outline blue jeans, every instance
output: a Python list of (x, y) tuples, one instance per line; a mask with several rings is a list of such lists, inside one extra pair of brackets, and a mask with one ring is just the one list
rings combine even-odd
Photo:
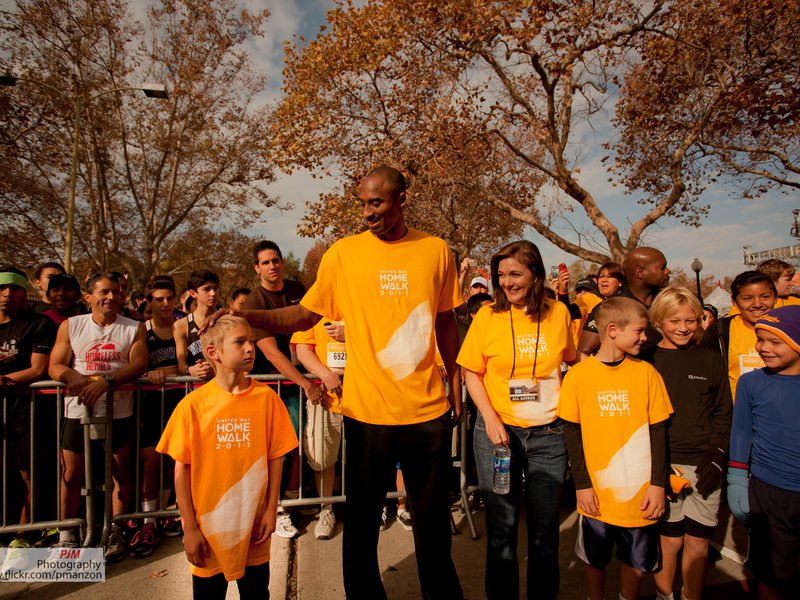
[(474, 448), (479, 484), (485, 503), (488, 540), (486, 565), (485, 592), (489, 600), (519, 599), (519, 574), (517, 553), (519, 517), (523, 492), (526, 504), (528, 543), (527, 578), (527, 598), (556, 599), (559, 589), (558, 547), (559, 543), (559, 507), (561, 491), (568, 462), (563, 426), (559, 420), (548, 425), (526, 428), (504, 426), (510, 437), (511, 458), (509, 495), (497, 495), (492, 490), (494, 444), (488, 439), (484, 419), (479, 414), (474, 431)]

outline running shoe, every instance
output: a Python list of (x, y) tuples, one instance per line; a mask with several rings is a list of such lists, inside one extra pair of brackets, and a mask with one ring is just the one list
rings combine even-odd
[(58, 542), (59, 540), (60, 530), (57, 528), (52, 528), (43, 531), (40, 538), (34, 545), (37, 547), (49, 547)]
[(412, 522), (411, 513), (407, 510), (403, 509), (399, 509), (397, 513), (397, 520), (405, 530), (412, 531)]
[(155, 549), (161, 540), (161, 536), (157, 526), (153, 523), (145, 523), (142, 528), (135, 533), (131, 539), (129, 546), (129, 550), (134, 558), (144, 558), (152, 555)]
[[(162, 534), (167, 537), (175, 537), (183, 535), (182, 523), (180, 517), (167, 517), (160, 520), (160, 529)], [(177, 509), (177, 505), (172, 505), (167, 507), (168, 510)]]
[(32, 546), (25, 538), (19, 537), (15, 537), (10, 543), (8, 547), (11, 548), (28, 548)]
[(67, 540), (65, 541), (60, 541), (56, 543), (51, 546), (53, 548), (78, 548), (79, 546), (77, 542), (73, 540)]
[(329, 540), (333, 536), (336, 520), (333, 510), (329, 509), (320, 511), (319, 519), (315, 527), (314, 532), (315, 538), (321, 540)]
[(115, 529), (111, 531), (106, 545), (105, 554), (105, 559), (108, 564), (122, 560), (128, 554), (127, 545), (121, 531)]
[(299, 532), (297, 528), (293, 524), (290, 515), (281, 509), (277, 514), (276, 527), (275, 534), (282, 538), (291, 539), (297, 536)]

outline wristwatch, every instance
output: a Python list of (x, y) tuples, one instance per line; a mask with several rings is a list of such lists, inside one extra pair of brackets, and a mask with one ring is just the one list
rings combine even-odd
[(113, 375), (103, 375), (103, 379), (106, 381), (109, 386), (109, 387), (113, 387), (115, 383), (115, 376)]

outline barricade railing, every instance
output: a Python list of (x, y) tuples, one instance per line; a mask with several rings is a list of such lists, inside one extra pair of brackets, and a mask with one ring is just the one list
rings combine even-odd
[[(1, 534), (13, 534), (38, 530), (79, 528), (84, 546), (96, 544), (97, 528), (102, 527), (99, 543), (106, 543), (112, 523), (149, 518), (179, 517), (179, 510), (162, 508), (154, 511), (135, 510), (117, 515), (112, 514), (112, 441), (113, 402), (107, 402), (108, 418), (95, 418), (88, 409), (82, 421), (84, 429), (85, 482), (81, 491), (84, 498), (85, 518), (60, 519), (62, 466), (61, 455), (61, 437), (65, 385), (54, 381), (42, 381), (8, 392), (3, 399), (4, 434), (2, 443), (3, 457), (2, 492), (3, 508)], [(13, 430), (13, 410), (19, 408), (20, 404), (9, 406), (10, 399), (28, 398), (30, 403), (30, 465), (31, 497), (28, 524), (12, 523), (15, 518), (8, 510), (20, 502), (10, 502), (9, 473), (9, 432)], [(170, 390), (182, 390), (184, 395), (207, 382), (194, 377), (175, 376), (166, 378), (164, 385), (154, 385), (146, 379), (120, 386), (121, 390), (134, 390), (134, 434), (132, 447), (133, 463), (131, 472), (132, 490), (129, 506), (140, 508), (142, 495), (141, 426), (143, 400), (145, 392), (158, 392), (160, 396), (160, 434), (168, 420), (166, 400)], [(346, 500), (346, 462), (345, 458), (346, 438), (343, 430), (339, 458), (341, 465), (341, 491), (331, 496), (305, 496), (304, 464), (306, 458), (304, 445), (306, 396), (303, 389), (280, 375), (252, 375), (254, 379), (275, 387), (281, 397), (292, 395), (298, 403), (299, 475), (298, 498), (281, 498), (280, 505), (286, 508), (340, 503)], [(469, 493), (476, 488), (467, 485), (467, 423), (464, 417), (459, 425), (460, 443), (456, 465), (460, 470), (460, 489), (462, 508), (473, 538), (478, 538), (470, 510)], [(42, 475), (36, 456), (42, 452), (42, 444), (51, 450), (56, 467), (49, 485), (55, 484), (54, 502), (49, 513), (57, 518), (38, 519), (43, 512), (41, 504)], [(96, 472), (93, 466), (95, 445), (91, 443), (90, 428), (98, 426), (105, 430), (103, 447), (105, 451), (102, 473)], [(166, 458), (160, 454), (157, 501), (162, 504), (165, 489), (173, 489), (172, 482), (165, 482)], [(55, 421), (54, 439), (40, 443), (42, 423), (51, 419)], [(94, 517), (101, 514), (95, 505), (95, 494), (105, 490), (101, 522)], [(50, 419), (42, 419), (40, 412), (44, 403), (50, 412)], [(402, 491), (388, 493), (386, 498), (396, 498), (406, 495)], [(95, 486), (95, 480), (102, 478), (103, 485)], [(323, 490), (325, 473), (323, 469), (321, 486)], [(310, 380), (317, 381), (312, 375), (306, 375)], [(109, 397), (116, 390), (109, 390)]]

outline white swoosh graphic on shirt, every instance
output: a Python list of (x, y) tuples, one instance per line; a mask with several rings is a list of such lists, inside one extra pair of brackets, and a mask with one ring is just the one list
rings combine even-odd
[(396, 380), (401, 380), (414, 372), (419, 364), (427, 355), (430, 349), (430, 343), (433, 326), (433, 321), (428, 302), (424, 301), (411, 312), (405, 322), (394, 332), (385, 348), (376, 353), (376, 358), (380, 366), (384, 369), (388, 369)]
[(235, 546), (252, 533), (255, 514), (259, 503), (262, 498), (267, 478), (267, 458), (263, 456), (255, 462), (239, 481), (228, 489), (212, 511), (199, 516), (198, 520), (202, 523), (201, 529), (205, 537), (217, 536), (218, 546), (222, 549), (227, 549)]
[(645, 423), (631, 437), (613, 456), (605, 469), (597, 471), (595, 475), (598, 489), (610, 489), (616, 500), (620, 502), (630, 501), (639, 491), (644, 483), (650, 480), (651, 474), (651, 458), (649, 428), (649, 424)]

